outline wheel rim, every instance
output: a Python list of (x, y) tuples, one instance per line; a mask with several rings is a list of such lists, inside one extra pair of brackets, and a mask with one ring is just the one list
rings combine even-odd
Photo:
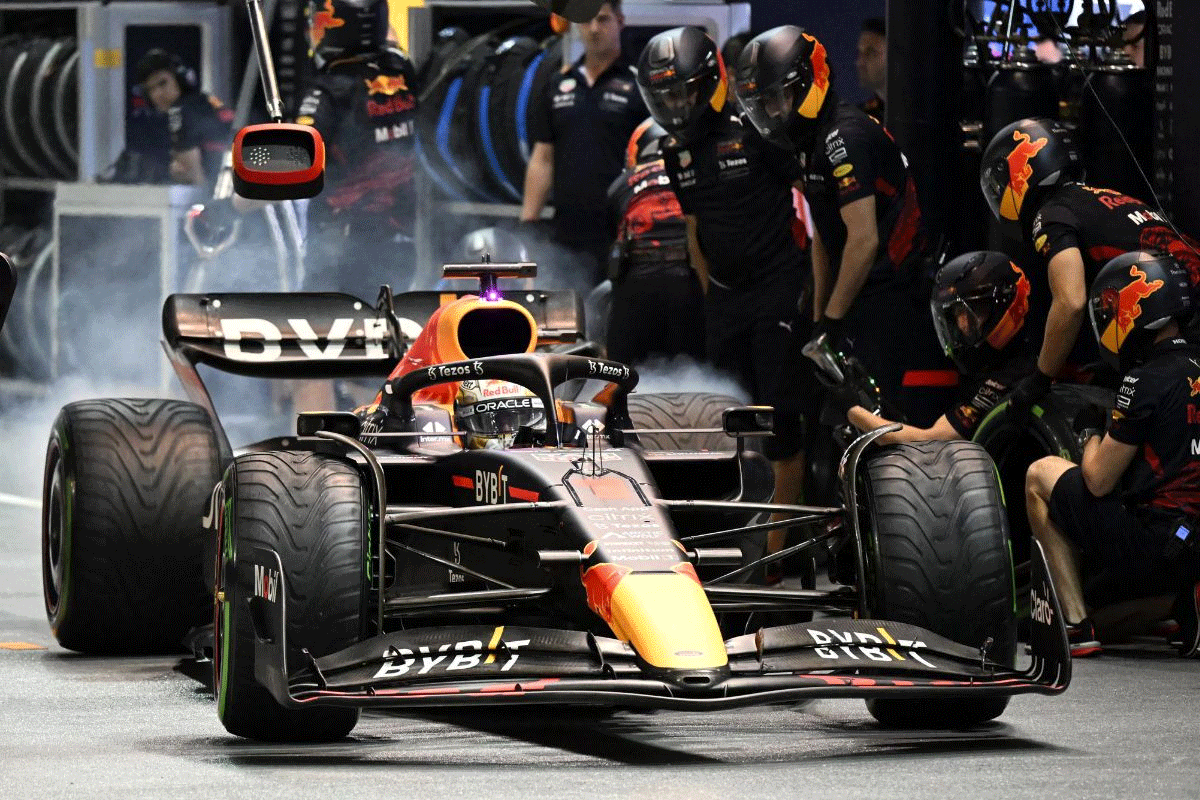
[(50, 483), (44, 500), (43, 515), (43, 571), (45, 600), (48, 613), (52, 616), (57, 615), (61, 599), (64, 578), (65, 556), (64, 552), (65, 498), (63, 490), (60, 455), (56, 449), (52, 454), (52, 462)]

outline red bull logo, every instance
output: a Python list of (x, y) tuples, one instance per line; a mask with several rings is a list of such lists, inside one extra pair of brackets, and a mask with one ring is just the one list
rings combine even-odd
[(1007, 157), (1009, 176), (1009, 184), (1002, 199), (1000, 209), (1003, 219), (1018, 220), (1023, 201), (1029, 187), (1029, 179), (1034, 173), (1029, 161), (1048, 144), (1048, 139), (1044, 137), (1032, 142), (1030, 136), (1022, 131), (1014, 131), (1013, 137), (1017, 144)]
[(1101, 337), (1101, 345), (1113, 353), (1118, 353), (1126, 337), (1133, 328), (1134, 322), (1142, 313), (1141, 300), (1148, 298), (1164, 285), (1163, 280), (1147, 281), (1146, 273), (1135, 266), (1130, 267), (1130, 276), (1136, 279), (1120, 290), (1113, 288), (1104, 290), (1101, 296), (1101, 305), (1111, 320)]
[(310, 24), (312, 47), (316, 47), (323, 40), (326, 30), (332, 28), (338, 28), (345, 25), (345, 21), (335, 16), (332, 0), (325, 0), (322, 9), (314, 13)]
[(823, 45), (815, 38), (806, 33), (802, 37), (813, 43), (813, 51), (810, 58), (813, 74), (813, 82), (797, 112), (805, 118), (815, 119), (822, 107), (829, 89), (831, 73), (828, 63), (826, 51)]
[(364, 80), (368, 91), (371, 94), (391, 96), (401, 91), (407, 91), (408, 87), (403, 76), (396, 76), (380, 75), (372, 79)]
[(1189, 379), (1190, 391), (1190, 396), (1194, 397), (1200, 394), (1200, 377)]

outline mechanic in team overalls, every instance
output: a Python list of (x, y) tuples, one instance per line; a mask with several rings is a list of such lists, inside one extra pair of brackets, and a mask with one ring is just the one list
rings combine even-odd
[[(960, 373), (957, 396), (952, 407), (927, 429), (909, 424), (879, 439), (884, 444), (907, 441), (971, 439), (986, 416), (1005, 398), (1017, 381), (1029, 373), (1036, 358), (1023, 328), (1030, 304), (1030, 283), (1022, 270), (1003, 253), (982, 251), (964, 254), (948, 262), (937, 274), (931, 300), (931, 310), (937, 335), (946, 355), (952, 359)], [(832, 388), (831, 396), (855, 427), (865, 432), (891, 423), (861, 405), (861, 395), (852, 385)]]
[(530, 138), (534, 143), (525, 177), (521, 221), (529, 223), (537, 222), (548, 199), (554, 203), (553, 241), (568, 251), (575, 261), (569, 283), (585, 292), (604, 280), (613, 234), (604, 212), (608, 187), (624, 167), (625, 150), (631, 134), (647, 114), (637, 90), (632, 66), (622, 53), (620, 36), (624, 21), (619, 1), (603, 3), (593, 21), (575, 26), (584, 46), (584, 54), (574, 63), (547, 81), (543, 94), (531, 103)]
[(923, 427), (932, 424), (947, 406), (955, 376), (940, 351), (927, 309), (930, 280), (929, 247), (915, 188), (905, 157), (885, 128), (862, 111), (837, 99), (824, 45), (795, 26), (781, 26), (758, 36), (744, 48), (737, 67), (737, 92), (749, 119), (765, 137), (791, 149), (803, 168), (804, 192), (813, 220), (814, 347), (822, 344), (854, 354), (908, 421)]
[(1047, 279), (1052, 297), (1036, 369), (1017, 386), (1009, 403), (1013, 413), (1023, 414), (1048, 391), (1053, 379), (1095, 361), (1097, 351), (1090, 337), (1079, 337), (1089, 288), (1102, 267), (1115, 256), (1138, 250), (1153, 250), (1171, 254), (1187, 269), (1194, 297), (1200, 285), (1200, 245), (1175, 231), (1161, 214), (1140, 201), (1118, 192), (1083, 184), (1080, 158), (1068, 130), (1059, 123), (1048, 119), (1024, 119), (999, 130), (986, 149), (981, 163), (981, 187), (992, 212), (1008, 230), (1028, 243), (1040, 258), (1041, 279)]
[(1123, 376), (1108, 418), (1097, 412), (1093, 430), (1082, 432), (1086, 440), (1080, 466), (1053, 455), (1034, 462), (1026, 476), (1027, 509), (1033, 533), (1044, 548), (1065, 619), (1074, 656), (1100, 652), (1096, 628), (1103, 628), (1103, 609), (1121, 602), (1144, 599), (1143, 612), (1153, 620), (1172, 615), (1181, 627), (1183, 656), (1195, 657), (1200, 650), (1197, 614), (1200, 593), (1200, 453), (1200, 346), (1180, 336), (1194, 310), (1188, 276), (1183, 267), (1169, 255), (1134, 252), (1113, 258), (1093, 279), (1087, 307), (1101, 355)]
[(195, 71), (185, 65), (177, 55), (155, 47), (149, 51), (138, 61), (135, 72), (142, 95), (157, 114), (166, 114), (169, 154), (165, 172), (171, 182), (211, 188), (219, 174), (223, 158), (230, 145), (232, 113), (218, 98), (200, 90)]
[[(653, 118), (671, 134), (661, 142), (666, 172), (686, 218), (691, 261), (705, 288), (705, 326), (707, 358), (714, 366), (736, 377), (757, 403), (775, 406), (775, 436), (764, 440), (766, 456), (773, 461), (776, 480), (775, 502), (790, 503), (797, 501), (803, 480), (803, 431), (801, 409), (805, 373), (800, 350), (803, 322), (798, 307), (808, 266), (806, 255), (792, 234), (794, 211), (792, 188), (801, 175), (790, 153), (767, 142), (738, 115), (716, 44), (698, 27), (682, 27), (660, 33), (649, 41), (638, 62), (638, 82)], [(782, 547), (782, 532), (774, 532), (767, 546), (773, 553)]]
[(309, 82), (297, 111), (296, 123), (315, 126), (324, 139), (327, 154), (325, 189), (309, 203), (306, 290), (340, 290), (373, 301), (381, 283), (390, 283), (397, 292), (408, 289), (415, 271), (413, 237), (415, 210), (414, 179), (417, 94), (414, 68), (405, 53), (387, 44), (388, 8), (386, 0), (314, 0), (309, 7), (309, 36), (316, 73)]
[(664, 169), (660, 145), (667, 131), (649, 117), (636, 129), (628, 144), (627, 167), (609, 188), (609, 210), (618, 234), (608, 263), (613, 286), (606, 344), (607, 358), (634, 366), (651, 357), (669, 358), (683, 354), (702, 361), (704, 354), (704, 299), (699, 279), (689, 260), (686, 220)]

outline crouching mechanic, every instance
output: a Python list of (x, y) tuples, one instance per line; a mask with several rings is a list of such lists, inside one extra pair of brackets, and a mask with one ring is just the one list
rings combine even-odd
[(1060, 598), (1073, 656), (1091, 655), (1101, 649), (1088, 605), (1097, 611), (1123, 601), (1141, 600), (1150, 620), (1173, 614), (1183, 633), (1182, 654), (1193, 658), (1200, 649), (1196, 605), (1200, 602), (1194, 529), (1200, 520), (1200, 403), (1200, 347), (1179, 336), (1192, 311), (1187, 274), (1170, 256), (1135, 252), (1113, 258), (1098, 274), (1089, 293), (1088, 309), (1101, 354), (1123, 374), (1106, 432), (1082, 430), (1086, 440), (1080, 466), (1053, 455), (1031, 464), (1026, 481), (1027, 510), (1034, 536), (1041, 543)]
[[(960, 393), (956, 405), (927, 428), (908, 425), (879, 439), (884, 444), (912, 441), (971, 439), (981, 422), (1023, 376), (1032, 371), (1035, 356), (1025, 336), (1024, 323), (1029, 307), (1030, 284), (1023, 271), (1003, 253), (984, 251), (959, 255), (937, 273), (931, 299), (931, 312), (940, 343), (965, 380), (959, 382)], [(859, 393), (853, 385), (832, 388), (830, 398), (841, 405), (852, 425), (865, 432), (891, 423), (859, 404)]]

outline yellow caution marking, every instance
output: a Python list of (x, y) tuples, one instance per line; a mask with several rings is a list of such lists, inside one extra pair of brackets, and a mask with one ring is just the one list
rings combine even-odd
[(17, 651), (22, 650), (42, 650), (47, 649), (43, 646), (25, 642), (0, 642), (0, 649)]
[(96, 48), (94, 51), (94, 65), (96, 69), (119, 68), (122, 66), (123, 58), (122, 50), (118, 48), (108, 49)]
[[(885, 629), (881, 627), (877, 627), (877, 630), (888, 644), (895, 645), (896, 641), (891, 637)], [(906, 660), (895, 650), (888, 647), (887, 651), (891, 656), (898, 660)]]
[[(502, 626), (496, 627), (488, 646), (488, 651), (494, 651), (496, 647), (500, 642), (504, 627)], [(492, 652), (483, 663), (488, 664), (494, 663), (495, 659), (495, 653)]]

